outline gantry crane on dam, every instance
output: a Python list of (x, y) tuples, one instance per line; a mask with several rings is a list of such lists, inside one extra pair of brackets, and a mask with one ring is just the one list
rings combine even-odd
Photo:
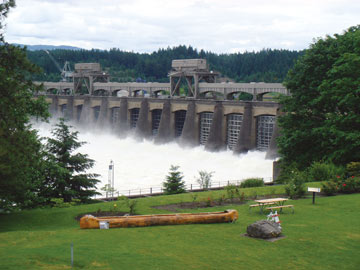
[(48, 50), (44, 50), (60, 72), (62, 80), (61, 78), (62, 83), (63, 82), (71, 82), (73, 77), (73, 71), (71, 71), (70, 63), (67, 61), (66, 60), (62, 69), (59, 64), (56, 60), (50, 53)]

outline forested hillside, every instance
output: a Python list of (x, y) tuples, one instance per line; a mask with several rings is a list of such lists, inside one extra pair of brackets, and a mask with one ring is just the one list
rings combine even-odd
[[(224, 81), (231, 80), (235, 82), (282, 82), (288, 72), (289, 68), (293, 66), (294, 62), (303, 52), (294, 51), (265, 49), (259, 52), (250, 52), (230, 54), (218, 54), (202, 51), (198, 51), (190, 46), (180, 46), (172, 48), (161, 49), (150, 54), (144, 54), (122, 51), (118, 49), (104, 50), (53, 50), (50, 52), (62, 67), (66, 60), (71, 63), (73, 69), (74, 63), (87, 62), (99, 62), (104, 70), (110, 73), (111, 77), (111, 81), (116, 81), (123, 82), (134, 81), (139, 78), (143, 80), (149, 81), (168, 82), (167, 74), (171, 68), (171, 60), (178, 59), (206, 58), (210, 66), (210, 69), (221, 73)], [(43, 69), (43, 73), (34, 76), (33, 80), (52, 81), (60, 81), (60, 73), (45, 51), (38, 51), (28, 51), (28, 56), (31, 61), (39, 66)]]

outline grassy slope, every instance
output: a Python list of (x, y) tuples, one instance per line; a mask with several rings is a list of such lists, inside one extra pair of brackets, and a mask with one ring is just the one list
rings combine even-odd
[[(316, 205), (312, 205), (310, 199), (290, 201), (295, 205), (295, 215), (288, 208), (280, 217), (286, 238), (273, 243), (244, 237), (246, 226), (255, 221), (264, 218), (255, 209), (249, 212), (247, 205), (220, 206), (215, 208), (191, 210), (191, 212), (198, 212), (222, 210), (233, 208), (239, 210), (239, 220), (234, 224), (219, 224), (170, 226), (101, 230), (80, 230), (78, 224), (74, 219), (75, 215), (99, 209), (108, 210), (113, 203), (103, 203), (60, 209), (39, 209), (6, 215), (0, 215), (0, 269), (70, 269), (70, 243), (74, 242), (75, 269), (359, 269), (360, 231), (360, 194), (339, 196), (317, 198)], [(150, 206), (192, 200), (189, 194), (173, 195), (141, 199), (137, 211), (142, 214), (155, 213), (162, 213), (166, 211), (150, 208)], [(255, 190), (259, 194), (276, 194), (282, 191), (282, 187), (271, 187), (246, 189), (246, 193), (253, 195)], [(214, 199), (221, 195), (222, 191), (199, 193), (199, 200), (206, 199), (210, 194)]]

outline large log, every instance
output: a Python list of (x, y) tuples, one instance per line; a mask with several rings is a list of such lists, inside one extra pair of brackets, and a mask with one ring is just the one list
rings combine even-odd
[(161, 225), (173, 225), (196, 224), (223, 223), (231, 222), (235, 222), (238, 218), (238, 212), (235, 210), (227, 210), (223, 212), (194, 213), (165, 214), (155, 215), (124, 216), (95, 217), (91, 215), (86, 215), (80, 219), (80, 228), (85, 229), (100, 229), (100, 222), (107, 222), (110, 228), (139, 227)]

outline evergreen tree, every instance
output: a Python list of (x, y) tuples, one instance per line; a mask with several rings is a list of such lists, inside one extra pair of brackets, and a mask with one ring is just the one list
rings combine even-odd
[(169, 174), (166, 178), (165, 182), (163, 182), (163, 185), (165, 194), (173, 194), (184, 193), (185, 191), (185, 184), (182, 180), (183, 177), (181, 172), (178, 171), (179, 167), (180, 166), (175, 166), (171, 165)]
[(79, 199), (83, 202), (87, 200), (92, 196), (99, 193), (96, 190), (96, 184), (100, 181), (95, 178), (100, 175), (96, 174), (85, 173), (85, 171), (92, 168), (94, 164), (94, 160), (91, 159), (85, 154), (78, 153), (74, 154), (72, 153), (85, 143), (83, 142), (79, 142), (77, 137), (79, 132), (70, 130), (71, 126), (66, 125), (64, 119), (61, 119), (52, 132), (53, 138), (49, 138), (46, 147), (47, 154), (46, 157), (46, 179), (41, 191), (41, 195), (49, 199), (52, 198), (63, 198), (65, 202), (69, 202), (73, 199)]
[(3, 21), (8, 13), (10, 8), (15, 6), (15, 2), (10, 0), (4, 1), (0, 4), (0, 208), (10, 208), (14, 206), (22, 208), (31, 207), (38, 203), (40, 198), (36, 192), (41, 182), (42, 176), (40, 172), (41, 164), (41, 144), (35, 131), (31, 129), (30, 121), (30, 117), (35, 117), (46, 119), (49, 115), (47, 109), (47, 105), (43, 98), (33, 99), (33, 93), (41, 89), (29, 79), (32, 73), (39, 71), (26, 57), (26, 50), (6, 43), (3, 34)]
[(341, 35), (328, 36), (312, 44), (310, 48), (289, 73), (286, 80), (286, 88), (291, 91), (291, 96), (284, 97), (282, 101), (283, 109), (286, 114), (279, 118), (279, 123), (282, 129), (282, 135), (278, 141), (279, 150), (285, 163), (296, 162), (299, 169), (309, 166), (312, 162), (326, 160), (342, 165), (352, 161), (360, 161), (360, 36), (360, 26), (350, 28)]

